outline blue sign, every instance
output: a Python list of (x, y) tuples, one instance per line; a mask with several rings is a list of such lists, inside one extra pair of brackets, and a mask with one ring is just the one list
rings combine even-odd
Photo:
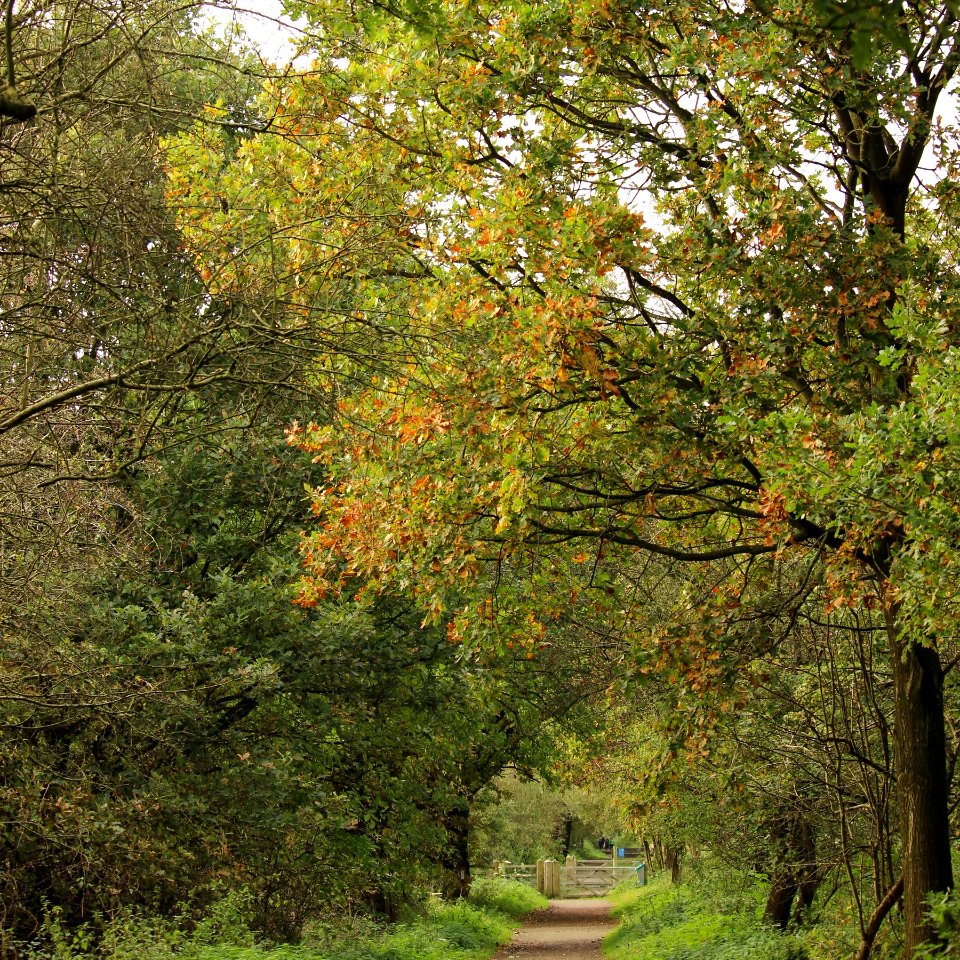
[(620, 858), (625, 858), (625, 848), (618, 848), (617, 854), (619, 859)]

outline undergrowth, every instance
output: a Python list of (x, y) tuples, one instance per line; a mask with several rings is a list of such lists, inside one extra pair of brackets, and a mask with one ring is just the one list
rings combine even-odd
[(244, 918), (243, 903), (235, 897), (227, 897), (188, 933), (180, 923), (125, 915), (104, 924), (96, 946), (89, 928), (66, 931), (55, 911), (48, 916), (42, 936), (22, 952), (27, 960), (487, 960), (501, 944), (509, 940), (522, 915), (548, 903), (541, 895), (517, 882), (496, 878), (476, 880), (469, 901), (431, 903), (423, 914), (405, 923), (386, 925), (361, 917), (341, 917), (308, 925), (299, 944), (260, 944)]
[[(648, 887), (625, 886), (613, 894), (614, 914), (621, 923), (607, 939), (604, 948), (608, 960), (805, 960), (833, 960), (854, 955), (860, 943), (860, 926), (853, 899), (824, 884), (824, 896), (816, 901), (811, 917), (803, 924), (783, 932), (763, 922), (764, 906), (770, 882), (749, 874), (737, 873), (705, 858), (690, 866), (689, 881), (673, 886), (665, 872), (655, 876)], [(960, 958), (960, 895), (954, 893), (931, 900), (931, 918), (942, 942), (921, 947), (917, 958)], [(883, 924), (871, 955), (872, 960), (896, 960), (902, 956), (902, 924), (894, 914)]]
[(647, 886), (621, 889), (612, 896), (614, 904), (613, 914), (621, 923), (606, 939), (603, 949), (609, 960), (808, 960), (807, 950), (796, 936), (773, 930), (760, 921), (755, 897), (749, 887), (739, 891), (727, 890), (724, 897), (718, 896), (717, 887), (705, 882), (672, 886), (667, 875), (663, 872)]

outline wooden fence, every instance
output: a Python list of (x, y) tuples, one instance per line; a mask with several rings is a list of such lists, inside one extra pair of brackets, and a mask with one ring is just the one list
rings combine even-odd
[(500, 863), (497, 872), (505, 878), (515, 880), (537, 887), (537, 864), (516, 864), (508, 862)]

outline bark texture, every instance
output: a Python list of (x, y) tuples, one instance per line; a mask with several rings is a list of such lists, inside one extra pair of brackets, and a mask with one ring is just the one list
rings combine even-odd
[(899, 642), (891, 622), (889, 626), (893, 651), (895, 730), (897, 754), (897, 791), (903, 855), (905, 943), (904, 960), (912, 957), (917, 946), (933, 938), (935, 933), (925, 916), (925, 898), (932, 892), (945, 891), (953, 886), (948, 808), (948, 788), (942, 666), (937, 649), (918, 644)]

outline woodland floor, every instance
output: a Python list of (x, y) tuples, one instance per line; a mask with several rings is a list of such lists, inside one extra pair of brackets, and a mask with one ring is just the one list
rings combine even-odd
[(609, 901), (601, 899), (554, 900), (548, 908), (532, 913), (510, 943), (501, 949), (493, 960), (601, 960), (601, 940), (616, 924), (609, 916), (611, 905)]

